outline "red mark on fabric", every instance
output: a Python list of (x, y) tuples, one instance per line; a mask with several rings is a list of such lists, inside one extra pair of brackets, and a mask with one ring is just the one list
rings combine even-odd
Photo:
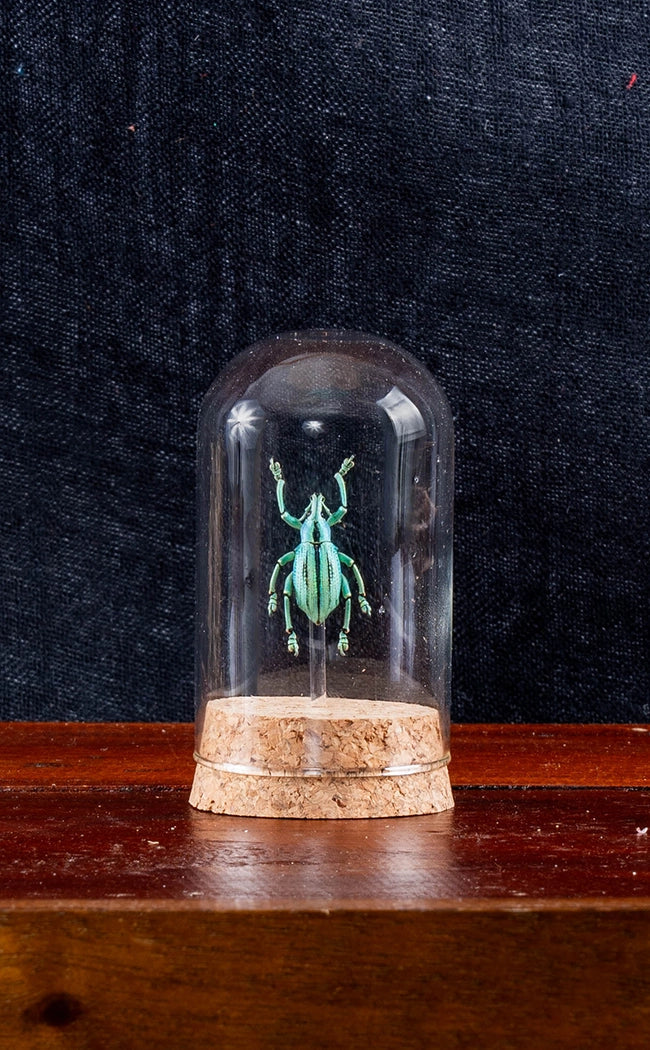
[(635, 84), (637, 80), (637, 74), (633, 73), (628, 82), (626, 86), (626, 90), (630, 90)]
[(127, 127), (127, 130), (130, 132), (135, 132), (136, 128), (135, 125), (131, 125)]

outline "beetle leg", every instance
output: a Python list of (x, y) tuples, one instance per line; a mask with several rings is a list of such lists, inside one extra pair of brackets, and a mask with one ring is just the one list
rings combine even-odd
[(277, 595), (276, 590), (277, 580), (280, 569), (294, 560), (295, 556), (295, 551), (289, 551), (277, 560), (270, 580), (269, 587), (268, 615), (272, 615), (277, 609)]
[(293, 578), (290, 572), (285, 579), (283, 592), (284, 598), (284, 608), (285, 626), (288, 637), (288, 651), (297, 657), (299, 650), (298, 640), (292, 625), (290, 606), (290, 601), (293, 591)]
[(270, 469), (272, 474), (276, 481), (276, 495), (278, 506), (282, 519), (290, 526), (298, 530), (300, 529), (300, 520), (289, 513), (286, 509), (284, 499), (284, 493), (285, 481), (280, 463), (276, 461), (271, 456), (270, 465)]
[(362, 614), (371, 616), (371, 607), (367, 600), (364, 582), (360, 572), (353, 559), (349, 556), (339, 551), (339, 561), (348, 568), (352, 568), (359, 592), (358, 598)]
[(328, 525), (333, 526), (340, 522), (347, 512), (347, 491), (344, 479), (344, 475), (350, 471), (354, 465), (354, 457), (350, 456), (345, 459), (338, 471), (334, 476), (337, 482), (339, 490), (341, 503), (338, 509), (334, 512), (329, 514), (327, 521)]
[(349, 648), (348, 636), (349, 632), (351, 613), (351, 590), (347, 579), (343, 573), (341, 573), (341, 586), (342, 594), (345, 604), (344, 619), (342, 628), (339, 634), (339, 639), (337, 649), (340, 655), (343, 655)]

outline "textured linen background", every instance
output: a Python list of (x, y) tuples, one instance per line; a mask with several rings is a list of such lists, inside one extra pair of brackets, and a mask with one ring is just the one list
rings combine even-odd
[(3, 0), (2, 223), (5, 238), (2, 363), (2, 674), (0, 718), (185, 719), (192, 718), (195, 421), (200, 398), (223, 363), (256, 338), (291, 328), (334, 326), (360, 329), (390, 337), (428, 365), (446, 390), (456, 418), (457, 444), (454, 706), (455, 720), (649, 720), (647, 606), (648, 357), (650, 154), (650, 4), (643, 0), (262, 0), (255, 2)]

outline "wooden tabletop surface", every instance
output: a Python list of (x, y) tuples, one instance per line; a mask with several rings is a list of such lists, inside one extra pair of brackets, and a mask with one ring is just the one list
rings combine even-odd
[[(82, 788), (129, 788), (137, 786), (189, 789), (193, 773), (193, 725), (182, 723), (0, 723), (0, 791), (49, 787), (64, 791)], [(650, 787), (650, 725), (471, 724), (452, 726), (452, 759), (450, 770), (454, 787)]]
[[(455, 1047), (650, 1046), (650, 734), (648, 726), (477, 725), (453, 727), (451, 776), (457, 806), (450, 812), (423, 817), (351, 821), (300, 821), (229, 817), (194, 811), (187, 801), (193, 770), (193, 727), (179, 724), (0, 724), (0, 974), (6, 998), (0, 1002), (0, 1047), (7, 1046), (55, 1047), (64, 1027), (70, 1046), (133, 1046), (133, 1019), (159, 1047), (186, 1046), (183, 1025), (232, 1047), (347, 1046), (371, 1038), (377, 1047), (436, 1045)], [(445, 981), (445, 1010), (437, 1009), (433, 981)], [(216, 958), (229, 960), (225, 971), (213, 974)], [(156, 1001), (160, 1017), (156, 1023), (147, 1004)], [(355, 964), (362, 949), (375, 960)], [(405, 1000), (392, 994), (403, 980)]]

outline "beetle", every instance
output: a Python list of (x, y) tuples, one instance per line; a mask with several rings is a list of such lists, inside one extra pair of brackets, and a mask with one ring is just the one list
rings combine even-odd
[(358, 589), (358, 597), (361, 613), (371, 616), (371, 606), (367, 600), (364, 581), (354, 559), (339, 550), (331, 538), (332, 527), (339, 524), (347, 513), (347, 494), (345, 476), (354, 466), (354, 455), (347, 456), (334, 476), (339, 489), (340, 505), (333, 513), (327, 507), (322, 493), (313, 493), (300, 519), (294, 516), (286, 509), (284, 498), (285, 481), (280, 463), (271, 457), (270, 470), (276, 482), (276, 498), (281, 517), (291, 527), (300, 531), (300, 544), (277, 559), (269, 584), (268, 614), (272, 615), (278, 608), (277, 583), (281, 568), (292, 565), (283, 585), (285, 630), (288, 636), (287, 646), (290, 653), (297, 656), (299, 651), (298, 641), (291, 617), (291, 599), (294, 595), (296, 603), (314, 625), (322, 625), (339, 604), (342, 596), (345, 606), (343, 624), (339, 634), (337, 652), (343, 656), (349, 647), (348, 638), (351, 614), (351, 588), (343, 568), (352, 570)]

